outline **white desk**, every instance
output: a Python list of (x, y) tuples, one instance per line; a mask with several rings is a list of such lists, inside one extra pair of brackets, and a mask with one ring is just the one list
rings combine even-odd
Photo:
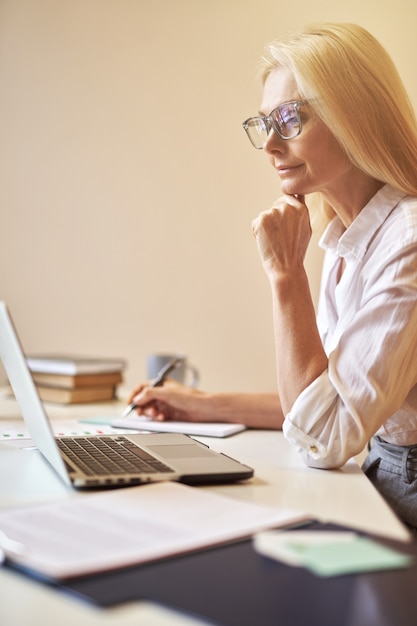
[[(269, 431), (247, 431), (226, 439), (200, 438), (214, 449), (228, 454), (255, 468), (255, 477), (246, 483), (205, 487), (198, 488), (213, 490), (233, 498), (303, 510), (322, 520), (332, 521), (397, 539), (407, 539), (408, 533), (360, 470), (353, 459), (342, 470), (328, 471), (307, 468), (280, 433)], [(174, 626), (201, 625), (206, 623), (146, 602), (138, 602), (104, 611), (90, 606), (12, 572), (0, 569), (0, 623), (4, 626), (35, 626), (52, 623), (59, 617), (60, 626), (71, 626), (75, 620), (84, 626), (145, 624), (149, 626)], [(0, 443), (0, 506), (72, 497), (73, 492), (61, 483), (36, 451), (16, 448)], [(95, 415), (118, 415), (123, 404), (112, 403), (98, 406), (62, 407), (47, 405), (48, 413), (54, 423)], [(0, 427), (20, 423), (19, 411), (14, 401), (2, 397), (0, 401)]]

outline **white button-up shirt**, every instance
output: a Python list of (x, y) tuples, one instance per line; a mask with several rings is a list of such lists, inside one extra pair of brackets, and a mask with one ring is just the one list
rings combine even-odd
[[(328, 356), (328, 369), (305, 389), (296, 400), (283, 425), (284, 436), (302, 453), (307, 465), (328, 468), (341, 466), (351, 457), (360, 452), (372, 435), (377, 434), (387, 441), (399, 445), (417, 444), (417, 198), (408, 196), (389, 185), (384, 185), (363, 209), (347, 230), (336, 217), (327, 228), (319, 244), (326, 250), (323, 269), (317, 321), (324, 348)], [(342, 258), (345, 262), (345, 268), (339, 283), (337, 277)]]

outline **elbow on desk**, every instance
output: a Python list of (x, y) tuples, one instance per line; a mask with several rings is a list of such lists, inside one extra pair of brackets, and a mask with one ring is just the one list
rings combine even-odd
[(316, 438), (304, 432), (292, 424), (289, 419), (283, 425), (283, 433), (285, 437), (289, 442), (298, 452), (307, 466), (318, 469), (338, 469), (342, 467), (352, 458), (361, 453), (363, 449), (363, 442), (362, 437), (352, 438), (348, 445), (342, 446), (340, 441), (333, 440), (331, 445), (326, 445)]
[(355, 457), (366, 451), (363, 447), (357, 451), (353, 450), (345, 451), (327, 450), (327, 453), (323, 455), (318, 455), (316, 451), (310, 449), (315, 446), (310, 446), (308, 450), (303, 449), (299, 451), (305, 464), (310, 467), (318, 469), (330, 470), (339, 469), (345, 465), (351, 458), (356, 458), (356, 460), (360, 465), (363, 460)]
[(317, 469), (329, 470), (340, 469), (351, 457), (346, 458), (341, 460), (335, 459), (333, 457), (329, 458), (322, 458), (318, 459), (312, 457), (310, 453), (303, 451), (301, 455), (305, 464), (309, 467)]

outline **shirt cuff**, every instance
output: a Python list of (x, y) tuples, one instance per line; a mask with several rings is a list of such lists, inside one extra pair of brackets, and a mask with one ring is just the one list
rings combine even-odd
[(328, 441), (324, 444), (313, 434), (319, 421), (330, 413), (336, 397), (335, 389), (330, 383), (327, 369), (309, 385), (297, 398), (291, 410), (286, 416), (282, 427), (283, 433), (287, 440), (304, 456), (305, 462), (309, 465), (319, 466), (319, 462), (327, 457), (332, 442)]

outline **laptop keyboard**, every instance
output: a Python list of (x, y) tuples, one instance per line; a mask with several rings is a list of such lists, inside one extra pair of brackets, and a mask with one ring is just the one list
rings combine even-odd
[(151, 474), (164, 472), (171, 473), (175, 471), (136, 445), (125, 437), (95, 437), (68, 437), (56, 439), (57, 444), (62, 452), (87, 475), (117, 475), (146, 473)]

